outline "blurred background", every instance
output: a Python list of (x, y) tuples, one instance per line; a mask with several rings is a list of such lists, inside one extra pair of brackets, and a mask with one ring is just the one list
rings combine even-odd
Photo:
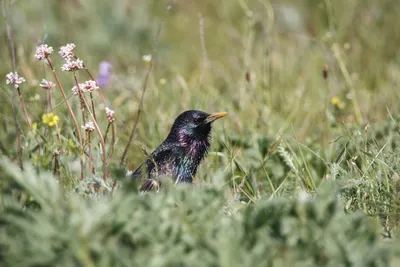
[[(391, 266), (399, 266), (400, 177), (399, 100), (400, 68), (400, 6), (398, 0), (205, 0), (200, 1), (166, 0), (0, 0), (3, 18), (0, 24), (0, 266), (133, 266), (231, 266)], [(37, 46), (43, 43), (53, 47), (55, 52), (50, 56), (78, 120), (79, 128), (82, 123), (79, 99), (69, 91), (75, 84), (73, 74), (60, 71), (64, 61), (58, 56), (59, 47), (71, 42), (76, 45), (75, 53), (97, 78), (109, 107), (115, 111), (116, 141), (114, 154), (107, 161), (108, 184), (102, 180), (102, 151), (97, 134), (92, 134), (92, 147), (95, 176), (89, 172), (89, 156), (78, 149), (75, 129), (58, 87), (51, 91), (61, 133), (62, 145), (57, 138), (55, 127), (41, 118), (49, 111), (46, 99), (50, 93), (39, 86), (43, 78), (54, 81), (48, 66), (34, 57)], [(197, 186), (168, 188), (156, 194), (138, 194), (134, 183), (113, 183), (126, 180), (126, 168), (133, 170), (147, 158), (144, 150), (150, 152), (164, 140), (175, 118), (188, 108), (211, 112), (227, 111), (229, 115), (213, 124), (211, 151), (199, 168), (194, 181)], [(16, 71), (27, 80), (19, 88), (33, 122), (31, 128), (26, 122), (15, 88), (6, 84), (6, 75), (13, 70), (7, 28), (15, 49)], [(137, 131), (122, 169), (119, 163), (136, 118), (146, 76), (152, 63)], [(97, 121), (104, 132), (108, 124), (100, 95), (94, 92)], [(17, 166), (19, 149), (14, 114), (20, 122), (23, 171)], [(89, 79), (85, 71), (76, 71), (80, 83)], [(80, 180), (80, 159), (85, 161), (85, 179)], [(109, 132), (105, 152), (111, 153)], [(42, 141), (42, 151), (37, 150), (39, 136)]]
[[(128, 155), (127, 167), (134, 168), (146, 157), (140, 147), (152, 150), (165, 138), (174, 118), (184, 110), (197, 109), (209, 112), (226, 110), (230, 116), (215, 124), (213, 151), (220, 151), (241, 160), (247, 168), (260, 161), (273, 141), (282, 133), (303, 143), (329, 160), (333, 160), (342, 146), (331, 143), (336, 139), (355, 130), (363, 130), (367, 123), (373, 131), (384, 133), (387, 125), (395, 125), (398, 103), (400, 28), (396, 26), (400, 13), (400, 7), (395, 0), (310, 0), (282, 1), (252, 0), (190, 1), (70, 0), (48, 1), (4, 1), (2, 9), (11, 24), (16, 53), (17, 71), (28, 80), (23, 89), (23, 94), (34, 120), (38, 121), (44, 111), (45, 91), (38, 86), (42, 78), (51, 78), (51, 72), (33, 57), (37, 44), (46, 43), (58, 50), (61, 45), (76, 43), (76, 56), (81, 58), (96, 77), (105, 76), (103, 90), (109, 106), (115, 110), (117, 121), (117, 155), (122, 153), (135, 118), (152, 51), (157, 43), (154, 67), (151, 72), (137, 135)], [(0, 52), (2, 85), (0, 110), (4, 127), (11, 128), (12, 114), (10, 93), (2, 79), (12, 70), (7, 38), (5, 20), (0, 20), (1, 48)], [(60, 71), (62, 61), (55, 52), (52, 57), (66, 90), (74, 85), (72, 76)], [(67, 118), (60, 115), (66, 114), (65, 105), (59, 105), (55, 111), (60, 117), (61, 128), (65, 129), (71, 126)], [(211, 156), (206, 170), (220, 162)], [(58, 91), (54, 91), (55, 103), (61, 103), (62, 99)], [(13, 137), (1, 136), (13, 145)], [(199, 175), (206, 179), (203, 167)], [(72, 101), (76, 110), (80, 103)], [(103, 71), (98, 70), (103, 61)], [(160, 26), (160, 36), (156, 38)]]

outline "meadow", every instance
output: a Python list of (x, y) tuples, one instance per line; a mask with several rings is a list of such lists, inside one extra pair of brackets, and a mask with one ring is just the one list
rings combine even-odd
[[(400, 30), (397, 26), (400, 8), (395, 0), (239, 0), (203, 1), (75, 0), (45, 1), (1, 0), (0, 43), (0, 171), (0, 266), (338, 266), (400, 266), (399, 236), (400, 202), (400, 140), (399, 136)], [(213, 125), (211, 151), (199, 167), (193, 185), (167, 185), (158, 192), (140, 193), (137, 184), (128, 179), (126, 173), (140, 165), (165, 138), (175, 118), (182, 112), (190, 109), (230, 114)], [(14, 72), (25, 80), (18, 80)]]

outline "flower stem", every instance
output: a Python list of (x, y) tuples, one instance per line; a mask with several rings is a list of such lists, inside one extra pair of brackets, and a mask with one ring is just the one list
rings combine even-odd
[(115, 126), (113, 122), (112, 125), (112, 136), (111, 147), (110, 158), (111, 158), (114, 152), (115, 140)]
[(96, 116), (95, 112), (94, 101), (92, 92), (88, 93), (90, 94), (91, 104), (93, 115), (96, 121)]
[[(6, 30), (7, 34), (8, 44), (11, 60), (13, 73), (15, 73), (16, 69), (15, 51), (14, 46), (14, 42), (12, 36), (12, 31), (11, 18), (11, 12), (10, 8), (7, 12), (5, 1), (2, 1), (2, 14), (4, 18), (6, 26)], [(21, 135), (21, 126), (18, 119), (17, 112), (17, 107), (15, 101), (15, 92), (13, 89), (12, 94), (13, 94), (12, 99), (12, 111), (15, 124), (16, 142), (17, 155), (19, 166), (23, 170), (22, 148)]]
[(94, 175), (93, 162), (93, 158), (91, 150), (91, 135), (90, 131), (87, 131), (87, 138), (88, 148), (89, 160), (89, 164), (90, 174)]
[(27, 122), (30, 127), (32, 126), (32, 122), (30, 117), (27, 111), (22, 95), (21, 91), (19, 87), (17, 87), (17, 90), (19, 97), (22, 109), (23, 109)]
[[(80, 104), (81, 113), (82, 115), (82, 120), (84, 126), (86, 122), (85, 115), (85, 109), (83, 101), (81, 94), (79, 94)], [(79, 89), (80, 91), (79, 86), (77, 83), (78, 89), (78, 91)]]
[(49, 65), (52, 71), (53, 75), (56, 80), (56, 82), (60, 89), (62, 95), (67, 106), (69, 112), (72, 119), (78, 136), (80, 153), (81, 177), (82, 181), (84, 177), (84, 171), (83, 152), (83, 145), (81, 133), (75, 116), (69, 103), (65, 93), (58, 76), (49, 58), (46, 58)]
[[(23, 99), (21, 91), (18, 85), (17, 90), (19, 97), (21, 105), (22, 108), (26, 119), (28, 124), (30, 128), (31, 130), (32, 128), (32, 121), (27, 111), (25, 103)], [(40, 155), (41, 148), (40, 141), (37, 135), (35, 135), (35, 138), (37, 142), (37, 147)]]
[[(91, 79), (91, 80), (96, 81), (96, 80), (89, 70), (88, 69), (84, 63), (83, 66), (85, 70)], [(102, 92), (100, 86), (98, 90), (98, 91), (102, 99), (104, 105), (106, 108), (107, 104), (105, 98)], [(78, 59), (77, 55), (76, 57), (75, 55), (75, 59)]]
[[(84, 105), (90, 116), (92, 120), (97, 132), (99, 136), (100, 142), (102, 148), (103, 164), (103, 179), (106, 180), (107, 178), (107, 170), (106, 166), (107, 162), (106, 152), (105, 148), (105, 144), (103, 136), (94, 116), (90, 109), (85, 97), (82, 91), (80, 90), (78, 90), (78, 91), (82, 98)], [(76, 84), (78, 84), (78, 80), (77, 79), (75, 71), (74, 73), (74, 77)]]
[(111, 141), (111, 150), (109, 156), (109, 158), (112, 158), (114, 152), (115, 138), (115, 129), (113, 121), (111, 124), (110, 121), (106, 129), (104, 137), (104, 141), (106, 142), (107, 137), (109, 129), (110, 129), (110, 125), (111, 127), (111, 136), (112, 134)]
[[(53, 105), (51, 95), (51, 90), (49, 90), (48, 92), (47, 90), (48, 98), (48, 107), (51, 111), (53, 109)], [(59, 145), (62, 145), (62, 141), (60, 131), (58, 124), (58, 122), (55, 122), (56, 129), (59, 143), (61, 144)]]

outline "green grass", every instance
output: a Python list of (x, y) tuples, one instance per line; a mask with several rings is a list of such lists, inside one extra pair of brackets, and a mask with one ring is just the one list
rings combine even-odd
[[(240, 266), (293, 266), (396, 266), (398, 252), (387, 248), (389, 243), (398, 244), (400, 178), (398, 95), (400, 30), (396, 27), (400, 9), (394, 0), (376, 1), (371, 0), (277, 1), (259, 0), (176, 2), (167, 13), (168, 1), (107, 1), (103, 0), (57, 1), (14, 1), (2, 0), (6, 18), (0, 22), (0, 78), (0, 119), (2, 127), (0, 137), (3, 169), (0, 246), (10, 246), (0, 257), (8, 266), (20, 259), (19, 266), (28, 266), (30, 254), (47, 266), (80, 264), (86, 266), (125, 265), (132, 261), (145, 266), (194, 265), (231, 266), (234, 262)], [(113, 64), (112, 84), (102, 89), (109, 107), (115, 110), (116, 143), (113, 156), (106, 159), (110, 176), (106, 184), (102, 183), (102, 156), (97, 134), (93, 131), (91, 142), (96, 175), (90, 175), (88, 154), (84, 154), (85, 180), (80, 182), (79, 145), (71, 118), (58, 88), (51, 90), (63, 142), (59, 145), (55, 128), (44, 124), (41, 119), (46, 110), (46, 91), (38, 86), (42, 78), (54, 80), (48, 66), (34, 58), (36, 46), (43, 42), (55, 48), (51, 59), (69, 96), (74, 83), (73, 74), (61, 72), (62, 59), (58, 55), (59, 46), (72, 42), (76, 44), (76, 53), (96, 77), (99, 62), (106, 60)], [(156, 54), (150, 74), (134, 141), (128, 151), (125, 167), (132, 170), (147, 157), (142, 150), (152, 151), (166, 136), (175, 117), (187, 109), (229, 112), (229, 116), (214, 124), (211, 152), (199, 168), (193, 188), (177, 189), (169, 188), (158, 194), (139, 195), (126, 183), (119, 162), (136, 117), (149, 64), (141, 56), (151, 54), (156, 44)], [(12, 70), (6, 26), (11, 24), (17, 72), (27, 80), (21, 87), (26, 107), (37, 128), (31, 129), (27, 124), (15, 89), (5, 83), (5, 75)], [(21, 129), (22, 158), (25, 166), (33, 166), (33, 170), (21, 174), (15, 167), (18, 163), (16, 132), (13, 102)], [(94, 99), (98, 122), (103, 134), (108, 124), (100, 95), (95, 92)], [(120, 181), (112, 195), (104, 196), (90, 186), (111, 187), (114, 179)], [(78, 119), (79, 128), (82, 123), (78, 97), (72, 96), (69, 100)], [(31, 234), (11, 242), (10, 238), (17, 230)], [(79, 83), (89, 79), (85, 71), (78, 71)], [(331, 217), (322, 213), (330, 204), (335, 207)], [(61, 234), (70, 228), (78, 242)], [(89, 213), (96, 217), (94, 225), (85, 221)], [(315, 215), (301, 214), (303, 209), (316, 209)], [(48, 173), (59, 169), (58, 180)], [(107, 138), (106, 151), (111, 152), (111, 141)], [(103, 246), (98, 244), (108, 238), (113, 240)], [(62, 151), (58, 159), (53, 154), (58, 148)], [(323, 77), (324, 66), (328, 66), (327, 79)], [(57, 221), (65, 215), (73, 221)], [(21, 244), (31, 244), (24, 253)], [(37, 148), (37, 137), (41, 142), (41, 152)], [(277, 225), (285, 229), (284, 234), (276, 229)]]

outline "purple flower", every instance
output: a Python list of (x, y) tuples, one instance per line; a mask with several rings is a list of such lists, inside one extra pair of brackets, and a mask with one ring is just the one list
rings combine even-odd
[(100, 61), (99, 68), (99, 72), (100, 76), (106, 76), (111, 74), (112, 67), (111, 63), (110, 63), (106, 61), (102, 61), (101, 63)]
[(111, 63), (110, 63), (106, 61), (102, 61), (99, 65), (99, 75), (96, 80), (98, 85), (101, 87), (104, 86), (108, 85), (109, 81), (110, 83), (112, 67)]

